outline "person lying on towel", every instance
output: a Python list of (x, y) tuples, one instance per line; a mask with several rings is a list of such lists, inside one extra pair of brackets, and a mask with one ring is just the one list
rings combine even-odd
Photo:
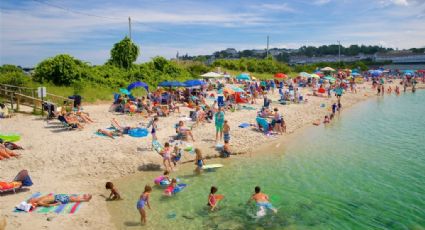
[(70, 203), (75, 202), (87, 202), (91, 200), (92, 196), (93, 195), (87, 194), (86, 194), (78, 196), (73, 196), (65, 194), (63, 194), (49, 195), (51, 194), (43, 196), (37, 198), (33, 198), (28, 201), (28, 203), (32, 205), (33, 208), (40, 206), (45, 207), (57, 206), (57, 205)]

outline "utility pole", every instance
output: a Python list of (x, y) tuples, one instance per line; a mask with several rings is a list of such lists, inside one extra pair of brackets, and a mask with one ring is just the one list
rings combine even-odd
[(267, 37), (267, 45), (266, 54), (266, 58), (268, 58), (269, 54), (269, 34)]
[(129, 19), (129, 37), (131, 41), (131, 36), (132, 38), (131, 33), (131, 19), (129, 16), (128, 21)]
[(337, 41), (339, 45), (338, 48), (338, 54), (339, 66), (341, 62), (340, 51), (341, 45), (339, 40)]

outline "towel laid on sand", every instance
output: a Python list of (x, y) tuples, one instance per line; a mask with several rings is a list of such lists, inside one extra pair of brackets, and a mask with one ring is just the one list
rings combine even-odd
[[(26, 201), (22, 202), (16, 207), (15, 208), (14, 212), (23, 213), (27, 212), (46, 213), (67, 214), (73, 214), (77, 212), (82, 204), (81, 202), (70, 203), (49, 207), (37, 207), (34, 209), (26, 211), (27, 210), (23, 210), (19, 209), (28, 207), (25, 205), (30, 199), (35, 198), (42, 196), (42, 193), (38, 192), (36, 193), (31, 195)], [(49, 195), (54, 195), (53, 193), (49, 193)], [(70, 196), (78, 196), (74, 194)]]

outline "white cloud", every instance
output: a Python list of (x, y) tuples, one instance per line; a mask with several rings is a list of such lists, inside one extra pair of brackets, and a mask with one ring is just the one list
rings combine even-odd
[(278, 4), (269, 4), (265, 3), (258, 6), (253, 6), (253, 8), (261, 9), (265, 10), (274, 11), (289, 12), (293, 12), (297, 11), (286, 3)]
[(315, 0), (312, 2), (316, 5), (323, 5), (327, 4), (331, 2), (331, 0)]

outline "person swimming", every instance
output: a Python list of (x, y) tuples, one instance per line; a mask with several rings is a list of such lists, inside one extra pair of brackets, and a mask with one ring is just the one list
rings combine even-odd
[(258, 186), (255, 187), (255, 192), (251, 197), (248, 202), (249, 204), (253, 199), (256, 203), (256, 206), (260, 208), (261, 209), (267, 209), (271, 210), (275, 213), (277, 213), (277, 209), (273, 207), (271, 203), (269, 202), (269, 198), (267, 194), (261, 193), (261, 188)]

